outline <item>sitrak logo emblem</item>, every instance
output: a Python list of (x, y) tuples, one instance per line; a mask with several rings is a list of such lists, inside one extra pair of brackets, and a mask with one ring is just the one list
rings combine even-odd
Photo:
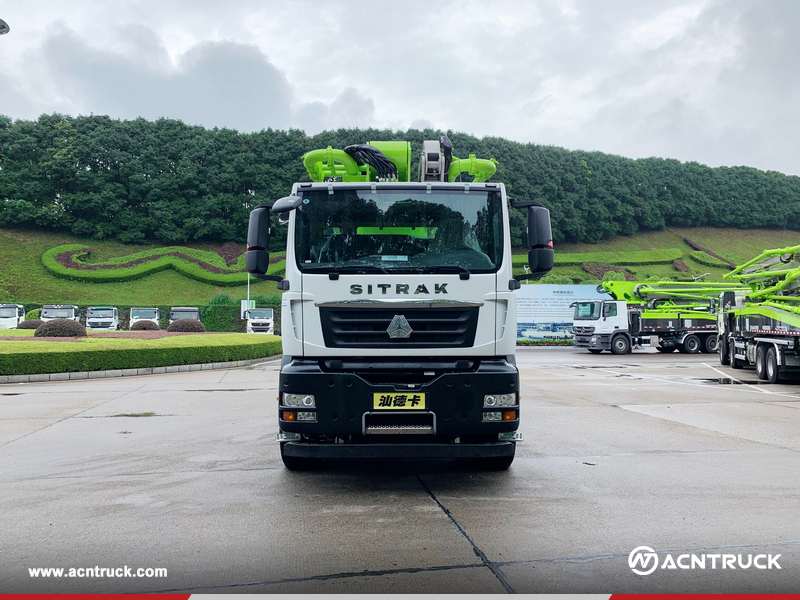
[[(639, 575), (648, 575), (655, 571), (658, 567), (658, 556), (653, 549), (645, 546), (640, 546), (631, 551), (628, 561), (629, 565), (633, 572)], [(641, 566), (641, 570), (636, 567)]]
[(405, 339), (409, 338), (413, 330), (406, 319), (403, 315), (395, 315), (386, 331), (391, 339)]

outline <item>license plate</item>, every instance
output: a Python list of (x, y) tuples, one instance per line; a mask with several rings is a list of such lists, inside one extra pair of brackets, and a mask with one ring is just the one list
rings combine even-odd
[(426, 397), (425, 393), (373, 393), (373, 407), (377, 410), (424, 410), (426, 407)]

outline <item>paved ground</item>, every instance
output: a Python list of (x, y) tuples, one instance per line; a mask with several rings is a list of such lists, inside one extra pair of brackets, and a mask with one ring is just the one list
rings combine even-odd
[[(737, 592), (795, 592), (800, 583), (800, 385), (760, 386), (752, 373), (720, 368), (714, 356), (657, 355), (640, 351), (626, 357), (594, 356), (569, 349), (524, 349), (518, 354), (523, 380), (524, 441), (513, 466), (505, 473), (477, 473), (447, 465), (382, 464), (339, 467), (315, 473), (290, 473), (282, 468), (274, 439), (277, 362), (232, 371), (209, 371), (102, 380), (0, 385), (0, 592), (52, 592), (184, 590), (226, 592)], [(780, 570), (659, 570), (645, 577), (630, 572), (628, 552), (642, 544), (664, 553), (780, 554)], [(119, 567), (167, 567), (167, 579), (30, 579), (28, 567)], [(721, 379), (735, 375), (751, 383), (740, 384)]]

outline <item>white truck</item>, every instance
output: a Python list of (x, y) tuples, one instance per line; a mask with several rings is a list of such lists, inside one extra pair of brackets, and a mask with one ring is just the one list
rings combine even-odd
[(0, 329), (15, 329), (21, 322), (25, 320), (25, 311), (23, 305), (15, 304), (0, 304)]
[(86, 328), (92, 330), (119, 330), (119, 311), (116, 307), (108, 306), (95, 306), (88, 307), (86, 317)]
[(74, 305), (44, 305), (40, 310), (40, 320), (44, 322), (59, 319), (67, 319), (79, 322), (80, 318), (80, 314), (79, 307)]
[(131, 329), (136, 322), (147, 321), (154, 323), (155, 325), (159, 326), (161, 317), (161, 313), (160, 309), (152, 307), (131, 307), (129, 314), (129, 329)]
[[(474, 460), (483, 469), (506, 469), (512, 463), (520, 433), (519, 376), (515, 361), (516, 331), (515, 291), (521, 279), (537, 278), (551, 270), (554, 260), (549, 211), (537, 202), (519, 202), (507, 196), (504, 184), (487, 182), (496, 169), (492, 160), (454, 158), (450, 142), (444, 135), (439, 141), (424, 141), (419, 182), (411, 182), (411, 148), (408, 142), (372, 142), (339, 150), (330, 148), (309, 152), (302, 159), (313, 182), (293, 184), (291, 196), (257, 206), (251, 213), (247, 240), (246, 269), (258, 278), (276, 280), (282, 292), (281, 321), (283, 356), (279, 379), (278, 440), (284, 465), (290, 469), (312, 468), (319, 459), (392, 458), (458, 458)], [(512, 276), (509, 206), (527, 208), (530, 275)], [(277, 213), (278, 223), (288, 223), (285, 278), (266, 274), (269, 266), (270, 212)], [(456, 181), (463, 172), (475, 177), (469, 182)]]
[(254, 308), (249, 309), (245, 312), (246, 324), (246, 333), (253, 333), (274, 334), (274, 314), (273, 309), (267, 308)]
[(169, 315), (169, 320), (170, 324), (179, 319), (188, 319), (201, 320), (202, 315), (198, 307), (171, 307)]

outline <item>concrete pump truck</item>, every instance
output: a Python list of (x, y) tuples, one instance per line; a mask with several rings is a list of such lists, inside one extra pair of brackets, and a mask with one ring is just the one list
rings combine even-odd
[(747, 366), (754, 367), (758, 378), (774, 384), (800, 371), (800, 246), (768, 250), (725, 275), (725, 279), (738, 281), (747, 286), (745, 291), (725, 292), (721, 294), (718, 324), (720, 350), (719, 355), (721, 364), (737, 369)]
[[(283, 350), (278, 399), (279, 441), (282, 460), (288, 469), (312, 468), (321, 458), (459, 458), (475, 460), (485, 469), (506, 469), (513, 461), (520, 423), (519, 378), (515, 361), (516, 325), (515, 291), (520, 285), (518, 279), (540, 277), (552, 268), (554, 257), (549, 211), (538, 203), (508, 198), (503, 184), (488, 182), (495, 170), (494, 160), (454, 157), (450, 141), (444, 135), (440, 140), (423, 142), (418, 181), (411, 181), (412, 148), (409, 142), (379, 142), (311, 151), (302, 158), (312, 182), (294, 184), (291, 195), (256, 207), (250, 215), (246, 257), (247, 270), (257, 278), (278, 280), (282, 295), (281, 325)], [(508, 207), (527, 208), (530, 275), (513, 278)], [(269, 262), (270, 211), (288, 227), (285, 278), (266, 274)]]
[(574, 303), (573, 331), (575, 348), (587, 348), (589, 352), (598, 354), (607, 349), (614, 354), (627, 354), (635, 345), (652, 346), (664, 354), (678, 350), (685, 353), (716, 353), (718, 345), (716, 307), (719, 295), (723, 291), (744, 290), (743, 285), (732, 283), (683, 282), (657, 282), (607, 281), (598, 286), (597, 291), (609, 293), (613, 300), (588, 300)]

